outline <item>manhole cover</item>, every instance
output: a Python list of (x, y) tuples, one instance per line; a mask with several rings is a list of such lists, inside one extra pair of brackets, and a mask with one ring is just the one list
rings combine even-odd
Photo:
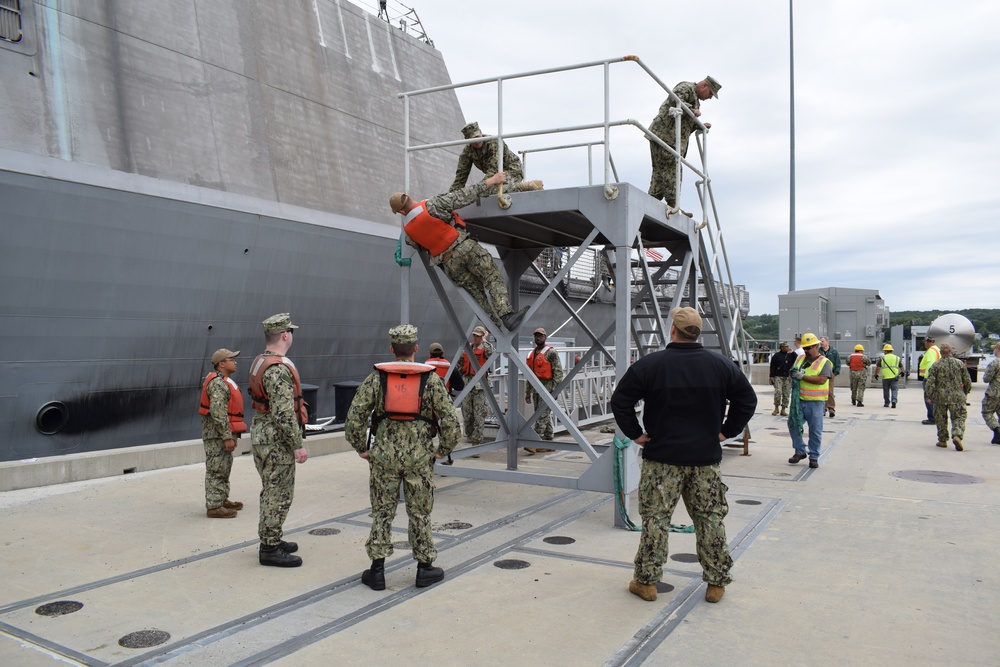
[(761, 501), (752, 500), (748, 499), (743, 499), (735, 501), (737, 504), (750, 505), (758, 505), (762, 504)]
[(408, 541), (398, 541), (391, 544), (396, 549), (408, 549), (412, 548)]
[(903, 470), (890, 472), (890, 475), (904, 480), (940, 484), (974, 484), (983, 483), (984, 479), (968, 475), (943, 471), (925, 470)]
[(35, 609), (35, 613), (44, 616), (55, 617), (75, 612), (84, 607), (82, 602), (64, 600), (44, 604)]
[(332, 528), (319, 528), (308, 531), (310, 535), (326, 536), (339, 534), (341, 531), (340, 529)]
[(542, 539), (545, 543), (557, 545), (566, 545), (574, 543), (576, 541), (574, 538), (563, 536), (552, 536)]
[(678, 562), (693, 563), (698, 562), (698, 557), (696, 554), (686, 553), (678, 553), (670, 556), (671, 559)]
[(156, 646), (164, 643), (170, 639), (170, 634), (166, 632), (158, 630), (144, 630), (131, 633), (119, 639), (118, 644), (123, 647), (140, 649)]
[(471, 528), (473, 526), (469, 523), (461, 522), (456, 521), (443, 524), (441, 527), (442, 530), (463, 530)]
[(494, 562), (494, 566), (506, 570), (515, 570), (524, 569), (530, 567), (530, 563), (526, 561), (517, 559), (502, 559)]
[(790, 477), (792, 473), (772, 473), (771, 472), (772, 476), (786, 477)]
[(664, 582), (660, 582), (656, 584), (656, 589), (658, 593), (666, 593), (672, 591), (675, 587), (672, 585)]
[(584, 458), (583, 456), (577, 455), (572, 455), (570, 456), (564, 457), (570, 460), (580, 460)]

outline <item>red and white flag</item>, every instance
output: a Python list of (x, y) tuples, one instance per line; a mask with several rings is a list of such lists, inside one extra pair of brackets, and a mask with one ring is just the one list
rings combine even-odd
[(662, 253), (661, 253), (655, 249), (650, 248), (646, 248), (645, 253), (648, 258), (653, 261), (662, 261), (664, 257)]

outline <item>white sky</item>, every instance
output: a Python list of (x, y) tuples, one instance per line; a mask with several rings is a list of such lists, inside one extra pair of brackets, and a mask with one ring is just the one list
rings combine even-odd
[[(797, 288), (844, 287), (878, 289), (891, 311), (1000, 307), (997, 285), (1000, 146), (1000, 3), (988, 1), (866, 0), (802, 1), (795, 2), (796, 186)], [(750, 289), (752, 314), (777, 313), (777, 295), (789, 289), (789, 86), (788, 1), (704, 0), (695, 3), (670, 0), (508, 0), (500, 3), (411, 0), (455, 83), (635, 54), (668, 86), (713, 75), (722, 85), (719, 99), (702, 102), (702, 120), (713, 124), (708, 140), (712, 182), (734, 280)], [(504, 133), (602, 121), (603, 108), (600, 70), (548, 78), (541, 86), (512, 80), (504, 86)], [(648, 126), (665, 94), (634, 64), (613, 65), (611, 119), (633, 118)], [(535, 154), (527, 159), (527, 178), (543, 178), (547, 188), (586, 184), (586, 153), (574, 152)], [(633, 127), (612, 133), (612, 153), (620, 178), (645, 190), (650, 180), (648, 144)], [(479, 121), (485, 132), (496, 131), (496, 88), (483, 86), (458, 93), (466, 119)], [(685, 175), (682, 207), (698, 211), (691, 174)], [(515, 152), (539, 144), (528, 138), (508, 141)], [(560, 144), (584, 139), (562, 134)]]

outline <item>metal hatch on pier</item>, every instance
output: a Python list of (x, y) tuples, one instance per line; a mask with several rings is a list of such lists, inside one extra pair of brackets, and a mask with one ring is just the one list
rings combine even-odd
[[(748, 360), (741, 322), (744, 306), (730, 276), (705, 163), (704, 134), (696, 134), (700, 166), (679, 157), (678, 164), (696, 174), (701, 219), (667, 210), (663, 203), (632, 184), (611, 182), (610, 131), (615, 127), (638, 128), (647, 139), (660, 141), (636, 120), (612, 121), (608, 113), (609, 65), (616, 62), (638, 63), (671, 96), (671, 91), (633, 56), (619, 59), (523, 74), (515, 77), (541, 76), (571, 69), (601, 66), (605, 72), (605, 119), (590, 125), (518, 133), (510, 136), (548, 135), (570, 131), (603, 131), (604, 162), (605, 183), (487, 197), (460, 211), (474, 237), (495, 247), (507, 278), (513, 307), (530, 306), (523, 322), (529, 323), (543, 302), (556, 299), (584, 333), (587, 350), (553, 393), (557, 396), (567, 388), (587, 361), (600, 355), (613, 362), (618, 380), (633, 359), (667, 346), (671, 307), (689, 305), (697, 308), (706, 324), (701, 342), (742, 364)], [(514, 482), (619, 494), (623, 504), (638, 485), (639, 473), (636, 448), (622, 449), (617, 476), (614, 461), (619, 452), (611, 438), (599, 443), (588, 440), (574, 419), (532, 373), (517, 347), (519, 333), (492, 326), (498, 354), (507, 356), (506, 406), (498, 402), (482, 367), (456, 400), (457, 405), (476, 383), (484, 383), (488, 405), (499, 418), (499, 431), (495, 441), (454, 451), (455, 465), (440, 471), (451, 476)], [(596, 248), (608, 267), (614, 291), (614, 323), (597, 329), (577, 313), (558, 287), (585, 253)], [(518, 448), (541, 447), (584, 453), (590, 463), (579, 477), (518, 470)], [(542, 409), (538, 405), (526, 419), (515, 405), (520, 381), (530, 384), (566, 429), (568, 437), (542, 443), (532, 428)], [(420, 256), (457, 335), (466, 341), (475, 322), (461, 323), (442, 282), (442, 272), (432, 270), (422, 252)], [(550, 248), (569, 249), (566, 260), (558, 270), (546, 275), (535, 262), (541, 253)], [(462, 465), (461, 459), (497, 449), (506, 449), (506, 467), (501, 469), (483, 464)], [(505, 77), (402, 94), (407, 123), (410, 97), (471, 85), (495, 82), (500, 92)], [(465, 144), (470, 140), (411, 145), (408, 127), (405, 134), (407, 157), (413, 151)], [(543, 287), (532, 299), (516, 288), (529, 272)], [(487, 316), (466, 291), (458, 292), (481, 322), (490, 323)], [(502, 141), (502, 132), (480, 139)], [(616, 525), (622, 525), (622, 517), (616, 513)]]

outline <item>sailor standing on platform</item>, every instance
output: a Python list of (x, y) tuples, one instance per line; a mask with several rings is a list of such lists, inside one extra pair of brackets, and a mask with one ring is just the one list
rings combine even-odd
[(504, 183), (506, 176), (504, 172), (499, 172), (484, 180), (453, 192), (442, 194), (424, 201), (415, 201), (408, 194), (400, 192), (393, 194), (389, 201), (392, 212), (404, 214), (403, 228), (407, 244), (428, 252), (430, 266), (439, 265), (453, 283), (466, 290), (495, 323), (512, 332), (517, 328), (528, 308), (513, 312), (506, 285), (489, 252), (467, 233), (465, 222), (455, 211), (474, 202), (479, 197), (489, 195), (493, 186)]
[(241, 353), (222, 348), (213, 353), (211, 360), (215, 370), (206, 376), (202, 386), (199, 413), (202, 417), (202, 434), (206, 457), (205, 495), (208, 518), (234, 518), (243, 507), (243, 503), (229, 500), (231, 471), (236, 441), (248, 428), (243, 420), (243, 399), (239, 388), (230, 376), (236, 371), (237, 365), (235, 358)]
[[(460, 438), (458, 417), (444, 384), (430, 365), (414, 362), (417, 346), (417, 327), (404, 323), (388, 330), (395, 361), (376, 365), (374, 370), (360, 385), (350, 407), (345, 424), (345, 437), (361, 458), (370, 462), (370, 496), (372, 511), (372, 525), (366, 548), (372, 566), (362, 574), (362, 583), (376, 591), (385, 590), (384, 560), (393, 554), (392, 521), (396, 514), (401, 483), (408, 517), (408, 538), (417, 567), (416, 587), (426, 587), (444, 579), (444, 570), (432, 565), (438, 553), (433, 541), (430, 520), (434, 499), (433, 469), (435, 460), (450, 454)], [(433, 440), (439, 430), (441, 435), (437, 447)], [(370, 436), (366, 436), (371, 417)]]

